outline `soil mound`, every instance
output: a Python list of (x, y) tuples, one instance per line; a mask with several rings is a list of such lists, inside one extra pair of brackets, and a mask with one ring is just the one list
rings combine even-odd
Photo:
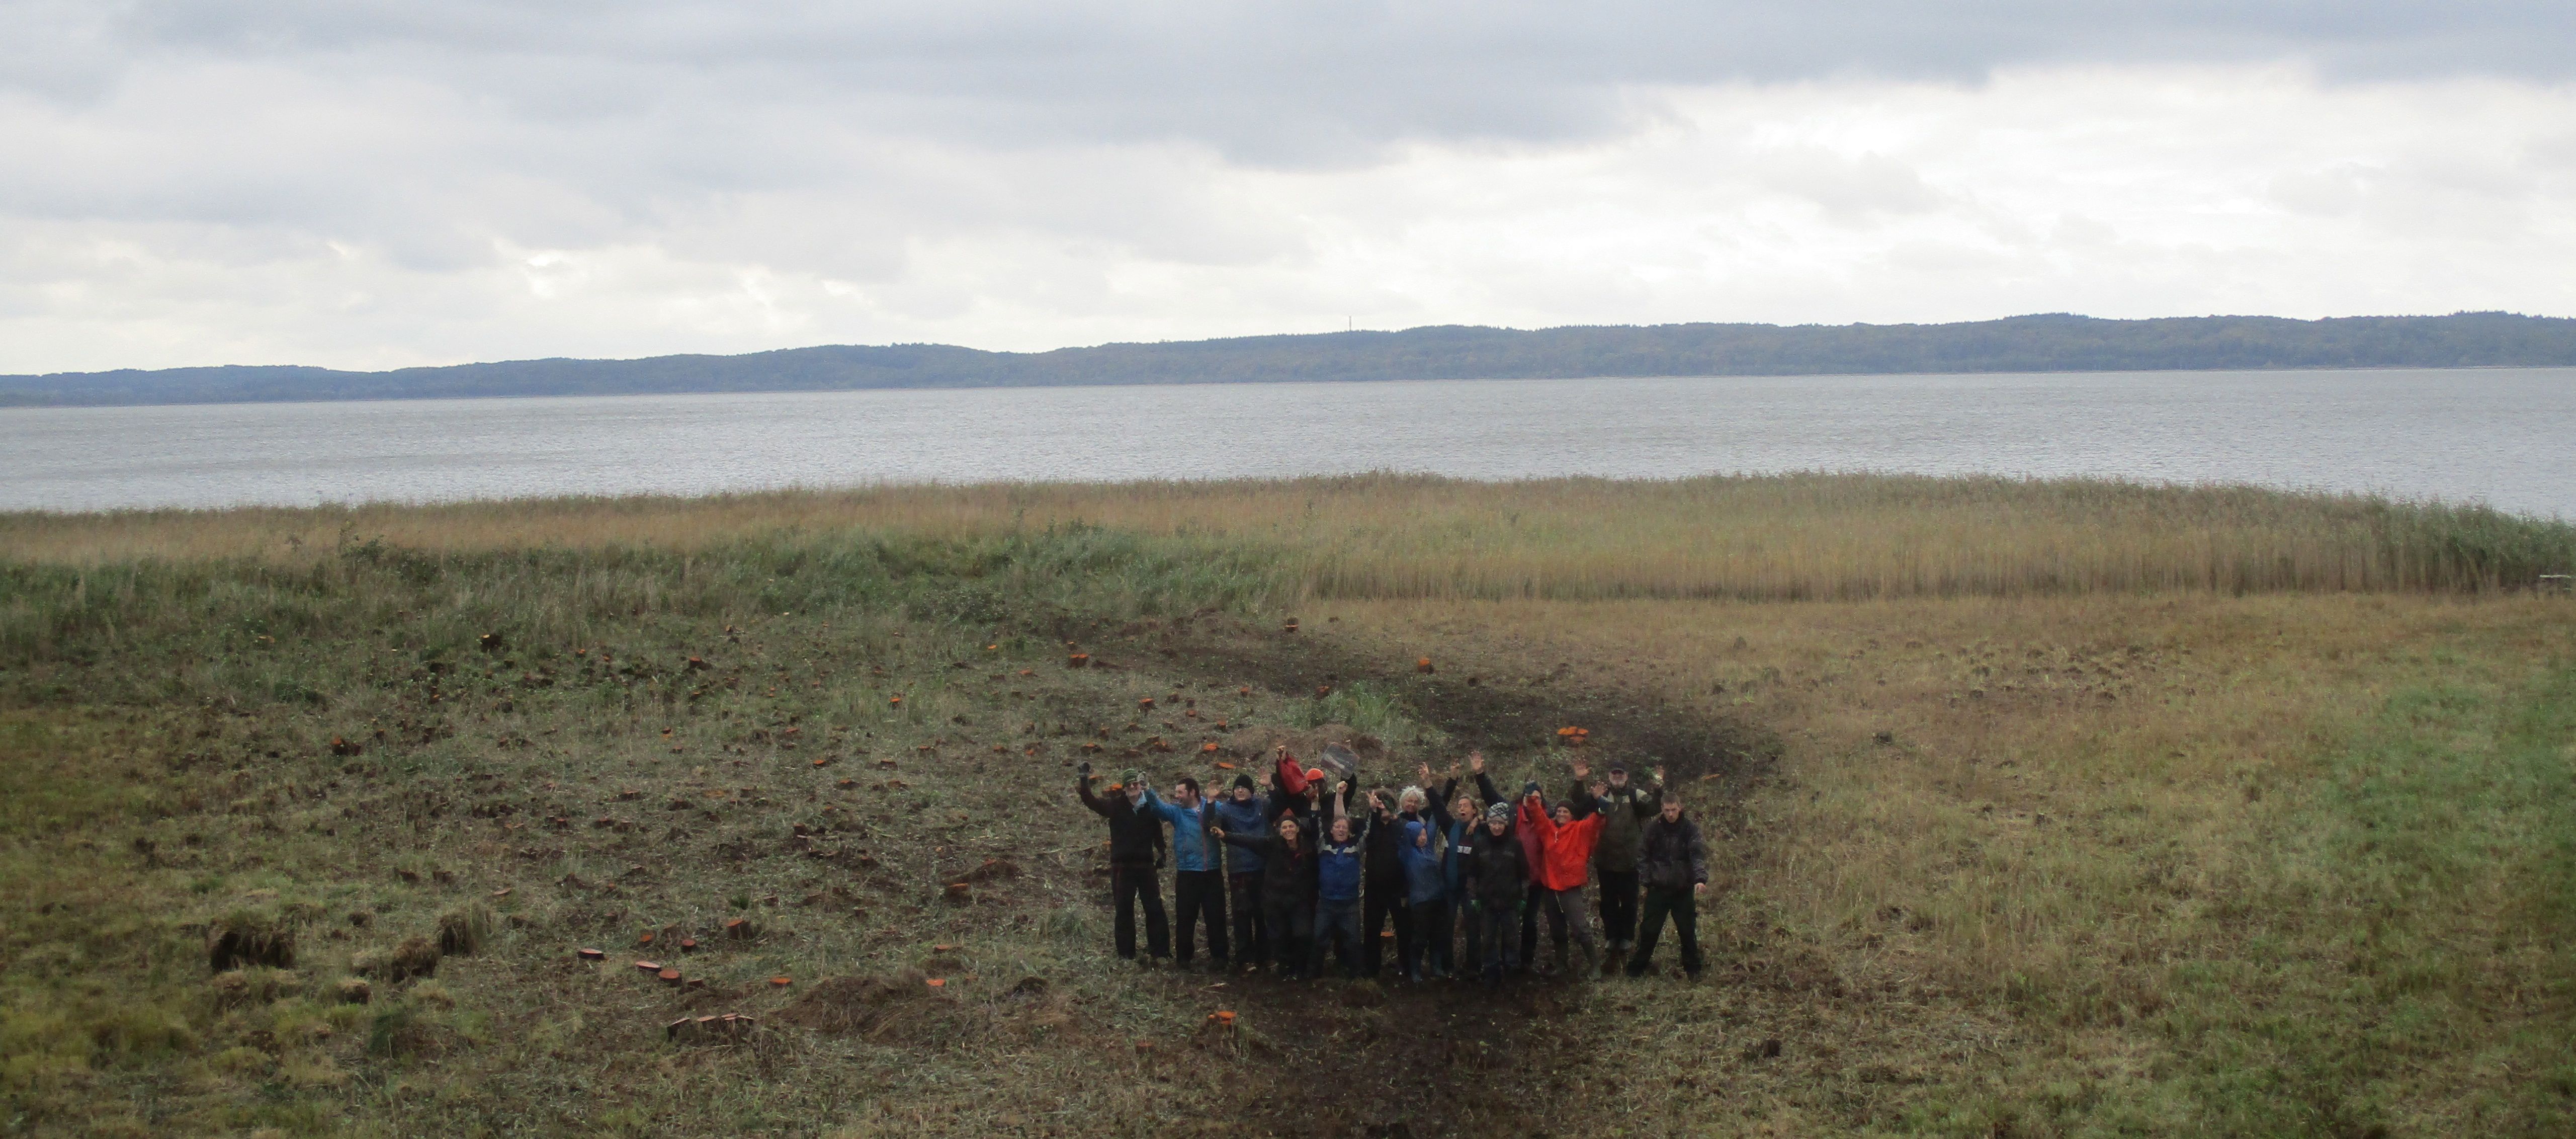
[(774, 1021), (831, 1035), (856, 1037), (880, 1043), (928, 1046), (957, 1039), (965, 1018), (959, 1005), (930, 986), (923, 975), (909, 970), (891, 977), (838, 977), (819, 982), (778, 1012)]

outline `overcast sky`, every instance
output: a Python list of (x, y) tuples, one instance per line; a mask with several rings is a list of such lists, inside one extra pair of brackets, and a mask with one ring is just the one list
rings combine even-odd
[(2255, 313), (2303, 317), (2493, 309), (2576, 316), (2576, 3), (2357, 0), (2041, 3), (2030, 0), (1804, 0), (1800, 3), (1104, 3), (1091, 0), (903, 5), (506, 0), (114, 3), (98, 0), (0, 0), (0, 373), (224, 363), (306, 363), (362, 368), (558, 355), (621, 356), (918, 340), (1001, 348), (1430, 324), (1945, 321), (2059, 310), (2118, 317)]

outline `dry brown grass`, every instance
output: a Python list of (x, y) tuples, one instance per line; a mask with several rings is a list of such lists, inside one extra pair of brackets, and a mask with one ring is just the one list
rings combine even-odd
[(1719, 477), (1653, 482), (1565, 479), (1500, 484), (1374, 474), (1274, 482), (922, 486), (697, 498), (550, 499), (444, 505), (0, 515), (0, 549), (19, 561), (87, 565), (137, 558), (306, 560), (367, 539), (427, 552), (634, 547), (703, 551), (751, 537), (861, 529), (914, 537), (969, 539), (1079, 525), (1271, 550), (1279, 557), (1290, 596), (1585, 599), (1618, 597), (1804, 599), (2159, 591), (2475, 591), (2529, 586), (2534, 576), (2576, 564), (2576, 529), (2470, 508), (2228, 487), (2158, 488), (2085, 480), (1940, 479), (1866, 475)]
[[(1780, 730), (1788, 746), (1776, 779), (1725, 825), (1733, 840), (1734, 899), (1720, 923), (1753, 942), (1788, 941), (1830, 960), (1835, 991), (1883, 993), (1885, 1000), (1801, 1026), (1811, 1050), (1875, 1039), (1866, 1062), (1933, 1079), (1992, 1047), (2016, 1090), (1982, 1104), (1964, 1087), (1948, 1092), (1961, 1131), (1996, 1122), (2039, 1135), (2125, 1122), (2161, 1131), (2287, 1127), (2204, 1086), (2277, 1079), (2261, 1095), (2293, 1106), (2303, 1094), (2353, 1097), (2343, 1110), (2417, 1134), (2531, 1125), (2528, 1109), (2514, 1109), (2519, 1066), (2516, 1041), (2560, 1031), (2571, 1014), (2528, 917), (2532, 870), (2552, 839), (2501, 855), (2472, 807), (2398, 786), (2383, 803), (2363, 795), (2377, 775), (2342, 756), (2390, 746), (2459, 762), (2473, 782), (2515, 778), (2477, 766), (2511, 746), (2517, 700), (2576, 647), (2576, 602), (2371, 596), (2180, 596), (1802, 604), (1341, 602), (1323, 608), (1341, 627), (1494, 683), (1590, 683), (1753, 719)], [(2424, 894), (2353, 876), (2354, 848), (2331, 841), (2349, 811), (2460, 811), (2421, 842), (2462, 834), (2469, 871)], [(2280, 1074), (2298, 1063), (2257, 1052), (2219, 1060), (2213, 1041), (2274, 1032), (2270, 1018), (2305, 1022), (2279, 1046), (2331, 1055), (2370, 1035), (2369, 1022), (2408, 1015), (2441, 1019), (2388, 1083), (2318, 1092)], [(2461, 711), (2389, 716), (2412, 692)], [(2081, 1088), (2080, 1103), (2053, 1104), (2040, 1089)]]
[[(1275, 1059), (1133, 1050), (1134, 1039), (1191, 1040), (1215, 992), (1102, 963), (1090, 818), (1062, 801), (1064, 752), (1178, 677), (1063, 670), (1042, 621), (1294, 601), (1312, 635), (1502, 687), (1581, 687), (1755, 722), (1786, 738), (1782, 767), (1726, 824), (1725, 895), (1707, 918), (1717, 982), (1590, 989), (1545, 1014), (1591, 1058), (1541, 1073), (1492, 1070), (1493, 1085), (1638, 1134), (1918, 1132), (1970, 1135), (2548, 1132), (2576, 1087), (2562, 921), (2576, 895), (2548, 892), (2567, 812), (2551, 813), (2576, 736), (2576, 602), (2493, 590), (2567, 532), (2480, 513), (2240, 491), (1822, 477), (1490, 486), (1404, 478), (1132, 487), (930, 488), (741, 498), (0, 518), (4, 691), (0, 720), (8, 1087), (59, 1126), (93, 1115), (320, 1133), (343, 1111), (387, 1134), (479, 1125), (549, 1105), (538, 1131), (633, 1134), (720, 1130), (746, 1119), (836, 1118), (854, 1134), (1101, 1132), (1175, 1102), (1201, 1109)], [(770, 1053), (664, 1050), (652, 1029), (686, 1001), (624, 972), (567, 969), (575, 945), (695, 929), (744, 912), (772, 929), (696, 964), (754, 1012), (784, 1006), (766, 976), (889, 976), (953, 955), (972, 1031), (935, 1049), (824, 1035)], [(303, 904), (302, 996), (207, 1005), (198, 922)], [(496, 911), (483, 952), (354, 1007), (318, 999), (352, 966), (474, 903)], [(939, 887), (987, 855), (1029, 867), (968, 910), (949, 909)], [(826, 870), (780, 832), (791, 816), (877, 862)], [(1293, 728), (1328, 703), (1263, 696), (1227, 714)], [(1336, 718), (1402, 717), (1385, 692), (1352, 687), (1331, 701)], [(1052, 979), (1050, 1004), (1023, 1007), (1006, 987), (1031, 973)], [(329, 754), (339, 734), (364, 740), (355, 763)]]

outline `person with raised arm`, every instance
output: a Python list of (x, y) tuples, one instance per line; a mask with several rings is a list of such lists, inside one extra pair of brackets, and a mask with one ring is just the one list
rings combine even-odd
[[(1261, 902), (1264, 862), (1257, 847), (1221, 844), (1227, 863), (1228, 903), (1232, 912), (1231, 946), (1234, 958), (1248, 972), (1258, 968), (1268, 957), (1267, 923)], [(1248, 774), (1237, 774), (1227, 798), (1216, 804), (1215, 824), (1224, 832), (1258, 837), (1268, 833), (1270, 796), (1256, 795), (1254, 782)]]
[(1599, 886), (1598, 904), (1605, 947), (1605, 968), (1618, 963), (1634, 947), (1639, 893), (1637, 858), (1642, 826), (1658, 812), (1664, 769), (1655, 767), (1653, 784), (1640, 785), (1631, 781), (1625, 762), (1614, 761), (1608, 765), (1606, 782), (1589, 779), (1589, 766), (1578, 758), (1572, 766), (1577, 781), (1572, 799), (1577, 816), (1598, 812), (1604, 817), (1593, 863)]
[[(1440, 797), (1450, 804), (1451, 814), (1443, 829), (1450, 848), (1443, 857), (1444, 875), (1443, 885), (1451, 921), (1458, 931), (1457, 938), (1443, 937), (1433, 949), (1450, 975), (1463, 978), (1482, 968), (1482, 940), (1476, 905), (1466, 879), (1467, 863), (1477, 832), (1483, 828), (1485, 808), (1500, 799), (1485, 772), (1485, 757), (1476, 749), (1467, 756), (1467, 766), (1481, 792), (1474, 796), (1458, 791), (1457, 766), (1452, 764), (1449, 778), (1444, 782)], [(1427, 784), (1430, 775), (1427, 765), (1421, 770)], [(1463, 938), (1463, 950), (1455, 942)]]
[(1392, 805), (1375, 789), (1368, 793), (1371, 817), (1365, 843), (1363, 906), (1360, 931), (1364, 972), (1371, 978), (1379, 977), (1383, 962), (1385, 934), (1392, 923), (1399, 971), (1410, 956), (1414, 935), (1408, 880), (1399, 846), (1403, 839), (1403, 823), (1416, 815), (1423, 797), (1418, 788), (1405, 788)]
[(1397, 850), (1404, 870), (1406, 909), (1413, 935), (1402, 944), (1399, 965), (1404, 976), (1418, 984), (1428, 978), (1444, 978), (1449, 975), (1452, 922), (1448, 882), (1450, 842), (1443, 836), (1444, 827), (1436, 812), (1424, 808), (1424, 794), (1416, 787), (1405, 791), (1415, 808), (1399, 814), (1402, 826)]
[(1185, 776), (1175, 783), (1171, 801), (1160, 799), (1149, 785), (1141, 805), (1171, 826), (1170, 843), (1174, 863), (1174, 962), (1184, 970), (1193, 964), (1195, 929), (1204, 919), (1210, 960), (1221, 973), (1230, 959), (1226, 917), (1226, 885), (1221, 867), (1222, 843), (1209, 837), (1219, 818), (1213, 805), (1202, 799), (1197, 779)]
[(1355, 978), (1363, 974), (1360, 947), (1360, 907), (1365, 858), (1365, 839), (1373, 821), (1370, 814), (1355, 816), (1348, 809), (1349, 781), (1340, 782), (1331, 801), (1335, 808), (1325, 827), (1325, 837), (1317, 846), (1317, 894), (1312, 955), (1314, 975), (1321, 975), (1326, 947), (1330, 945), (1344, 967), (1346, 975)]
[(1628, 977), (1642, 977), (1648, 971), (1653, 951), (1667, 916), (1672, 918), (1680, 944), (1681, 963), (1687, 976), (1697, 980), (1703, 967), (1696, 936), (1696, 901), (1706, 893), (1708, 877), (1706, 844), (1699, 828), (1686, 814), (1678, 792), (1668, 786), (1661, 792), (1659, 812), (1641, 831), (1638, 867), (1644, 894), (1638, 944), (1625, 969)]
[(1159, 819), (1142, 805), (1148, 789), (1142, 771), (1129, 770), (1110, 796), (1096, 795), (1091, 786), (1094, 776), (1087, 760), (1078, 766), (1077, 793), (1084, 806), (1107, 820), (1109, 828), (1109, 862), (1112, 878), (1115, 950), (1122, 959), (1136, 959), (1135, 912), (1140, 903), (1144, 911), (1147, 931), (1147, 956), (1142, 963), (1169, 956), (1168, 935), (1157, 873), (1164, 840)]
[[(1604, 819), (1597, 811), (1577, 820), (1569, 803), (1547, 808), (1533, 789), (1520, 804), (1520, 826), (1537, 837), (1539, 856), (1537, 904), (1547, 909), (1558, 969), (1574, 969), (1568, 953), (1568, 934), (1584, 953), (1583, 973), (1598, 973), (1602, 958), (1599, 943), (1591, 928), (1584, 896), (1592, 856)], [(1578, 778), (1585, 772), (1578, 766)]]
[(1477, 964), (1489, 987), (1499, 986), (1506, 974), (1517, 969), (1519, 963), (1518, 940), (1515, 932), (1528, 889), (1527, 861), (1512, 825), (1512, 806), (1498, 801), (1485, 809), (1482, 827), (1469, 832), (1468, 840), (1454, 852), (1464, 861), (1467, 895), (1474, 909), (1475, 931), (1469, 942), (1481, 952)]
[(1262, 862), (1260, 906), (1269, 941), (1269, 956), (1276, 975), (1287, 981), (1303, 978), (1311, 955), (1307, 947), (1312, 935), (1318, 883), (1317, 832), (1315, 817), (1292, 809), (1274, 816), (1262, 832), (1246, 833), (1218, 829), (1219, 838), (1229, 846), (1258, 853)]

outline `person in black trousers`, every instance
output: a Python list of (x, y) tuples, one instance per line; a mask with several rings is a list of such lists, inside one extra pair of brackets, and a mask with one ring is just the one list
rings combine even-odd
[(1092, 791), (1093, 777), (1088, 761), (1078, 767), (1077, 794), (1085, 806), (1108, 821), (1110, 832), (1109, 856), (1115, 912), (1115, 948), (1121, 959), (1136, 959), (1134, 910), (1141, 901), (1147, 927), (1147, 963), (1170, 956), (1169, 933), (1158, 880), (1163, 842), (1162, 821), (1142, 804), (1147, 787), (1142, 771), (1129, 771), (1116, 789), (1124, 793), (1103, 798)]
[(1614, 762), (1607, 767), (1607, 783), (1589, 780), (1589, 765), (1577, 759), (1572, 765), (1576, 782), (1570, 801), (1578, 817), (1598, 811), (1605, 817), (1592, 862), (1599, 882), (1599, 909), (1610, 963), (1617, 963), (1634, 945), (1639, 894), (1638, 853), (1643, 825), (1658, 812), (1663, 774), (1661, 767), (1655, 768), (1655, 783), (1642, 785), (1632, 782), (1624, 763)]
[(1255, 834), (1216, 830), (1215, 834), (1229, 846), (1259, 851), (1263, 860), (1261, 905), (1270, 938), (1270, 957), (1279, 978), (1293, 980), (1303, 976), (1309, 963), (1308, 944), (1312, 938), (1319, 880), (1315, 815), (1291, 811), (1278, 816), (1268, 832)]
[(1641, 835), (1638, 867), (1645, 893), (1639, 940), (1625, 971), (1629, 977), (1641, 977), (1647, 972), (1655, 945), (1667, 916), (1673, 920), (1680, 944), (1681, 963), (1687, 976), (1696, 980), (1704, 969), (1696, 937), (1696, 900), (1706, 892), (1708, 878), (1706, 845), (1698, 826), (1686, 816), (1678, 793), (1668, 787), (1662, 792), (1659, 815), (1647, 823)]
[(1398, 846), (1402, 839), (1401, 821), (1415, 816), (1421, 796), (1418, 790), (1412, 792), (1413, 802), (1405, 804), (1402, 818), (1390, 808), (1379, 791), (1368, 792), (1373, 819), (1365, 838), (1363, 908), (1361, 929), (1363, 972), (1373, 979), (1381, 974), (1385, 926), (1393, 922), (1399, 970), (1411, 959), (1413, 932), (1406, 877)]
[[(1268, 933), (1262, 905), (1263, 860), (1257, 850), (1247, 847), (1226, 847), (1227, 880), (1233, 924), (1232, 946), (1235, 960), (1250, 972), (1268, 959)], [(1215, 803), (1215, 824), (1224, 832), (1258, 837), (1266, 834), (1270, 825), (1269, 806), (1272, 796), (1256, 795), (1250, 776), (1238, 774), (1227, 798)]]
[(1140, 806), (1171, 826), (1170, 847), (1174, 855), (1175, 964), (1187, 970), (1193, 963), (1195, 927), (1204, 920), (1211, 962), (1222, 971), (1230, 956), (1226, 920), (1226, 886), (1222, 866), (1223, 845), (1208, 834), (1219, 825), (1213, 806), (1202, 798), (1200, 786), (1194, 778), (1184, 777), (1174, 785), (1172, 801), (1161, 800), (1149, 785)]

